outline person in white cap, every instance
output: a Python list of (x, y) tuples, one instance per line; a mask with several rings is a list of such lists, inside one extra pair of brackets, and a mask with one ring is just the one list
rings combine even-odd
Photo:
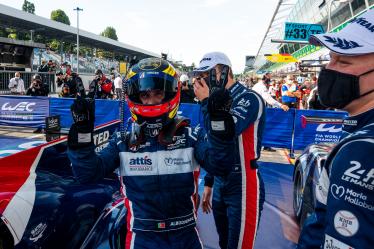
[[(259, 94), (247, 88), (239, 82), (235, 82), (229, 58), (221, 52), (212, 52), (203, 56), (198, 69), (194, 71), (196, 79), (194, 86), (195, 94), (201, 102), (203, 109), (210, 106), (220, 109), (229, 110), (227, 120), (233, 119), (236, 124), (232, 128), (224, 122), (217, 122), (212, 115), (210, 120), (204, 120), (206, 128), (221, 130), (222, 136), (226, 136), (227, 130), (234, 129), (235, 147), (231, 153), (236, 156), (231, 165), (227, 165), (227, 171), (225, 175), (208, 175), (205, 179), (205, 186), (202, 201), (203, 212), (210, 212), (212, 208), (219, 239), (219, 244), (222, 249), (231, 248), (239, 248), (246, 249), (254, 247), (255, 238), (265, 194), (262, 180), (258, 171), (257, 160), (260, 156), (262, 138), (265, 122), (265, 103)], [(210, 200), (214, 181), (214, 188), (212, 206)]]
[(343, 122), (343, 132), (340, 141), (329, 155), (321, 171), (321, 175), (315, 191), (317, 201), (314, 213), (306, 220), (299, 239), (298, 248), (373, 248), (374, 242), (373, 230), (374, 226), (374, 165), (373, 161), (374, 143), (374, 10), (369, 10), (352, 21), (343, 29), (339, 32), (322, 34), (311, 36), (310, 42), (315, 45), (322, 45), (331, 50), (331, 59), (326, 68), (321, 71), (318, 81), (318, 90), (320, 99), (323, 105), (332, 108), (342, 109), (348, 112), (350, 116)]

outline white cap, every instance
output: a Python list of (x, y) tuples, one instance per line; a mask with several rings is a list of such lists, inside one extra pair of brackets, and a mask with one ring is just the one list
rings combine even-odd
[(204, 72), (209, 70), (216, 66), (217, 64), (221, 64), (226, 65), (230, 67), (232, 67), (229, 59), (224, 53), (220, 52), (211, 52), (206, 54), (205, 54), (201, 60), (198, 68), (193, 71), (196, 72)]
[(365, 54), (374, 53), (374, 10), (372, 9), (359, 16), (354, 19), (344, 28), (341, 31), (333, 33), (333, 32), (323, 34), (313, 35), (309, 38), (309, 42), (313, 45), (321, 46), (321, 45), (325, 46), (332, 51), (338, 54), (347, 55), (360, 55)]

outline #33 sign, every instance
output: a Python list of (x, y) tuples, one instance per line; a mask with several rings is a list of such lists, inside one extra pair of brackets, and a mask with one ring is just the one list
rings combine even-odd
[(285, 25), (284, 40), (303, 41), (308, 41), (310, 35), (324, 33), (324, 30), (322, 25), (318, 24), (295, 23), (286, 22)]

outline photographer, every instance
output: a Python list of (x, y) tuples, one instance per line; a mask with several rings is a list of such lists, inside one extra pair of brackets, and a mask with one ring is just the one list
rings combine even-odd
[(43, 83), (41, 78), (40, 75), (37, 74), (33, 76), (31, 84), (29, 88), (26, 93), (26, 95), (33, 96), (48, 96), (48, 92), (44, 84)]
[(97, 69), (95, 73), (95, 77), (94, 80), (90, 83), (88, 96), (89, 98), (104, 99), (111, 99), (113, 96), (114, 89), (113, 88), (113, 83), (108, 79), (106, 77), (102, 71), (103, 70)]
[(180, 77), (180, 81), (182, 85), (181, 94), (181, 103), (196, 103), (194, 99), (196, 97), (192, 88), (190, 88), (188, 76), (186, 74), (182, 74)]

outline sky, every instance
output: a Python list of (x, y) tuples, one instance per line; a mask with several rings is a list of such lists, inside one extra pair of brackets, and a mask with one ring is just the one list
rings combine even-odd
[[(188, 66), (193, 62), (197, 65), (205, 53), (215, 51), (224, 52), (230, 58), (235, 74), (244, 71), (246, 55), (256, 55), (276, 7), (278, 0), (190, 0), (186, 1), (176, 0), (68, 0), (61, 1), (53, 0), (28, 0), (35, 4), (35, 14), (49, 19), (52, 10), (61, 9), (68, 15), (72, 26), (76, 27), (77, 23), (76, 13), (73, 9), (78, 7), (83, 9), (79, 17), (80, 29), (98, 34), (108, 26), (112, 26), (117, 30), (118, 41), (156, 53), (167, 53), (174, 61), (182, 61)], [(0, 0), (0, 3), (14, 8), (21, 9), (24, 0)]]

